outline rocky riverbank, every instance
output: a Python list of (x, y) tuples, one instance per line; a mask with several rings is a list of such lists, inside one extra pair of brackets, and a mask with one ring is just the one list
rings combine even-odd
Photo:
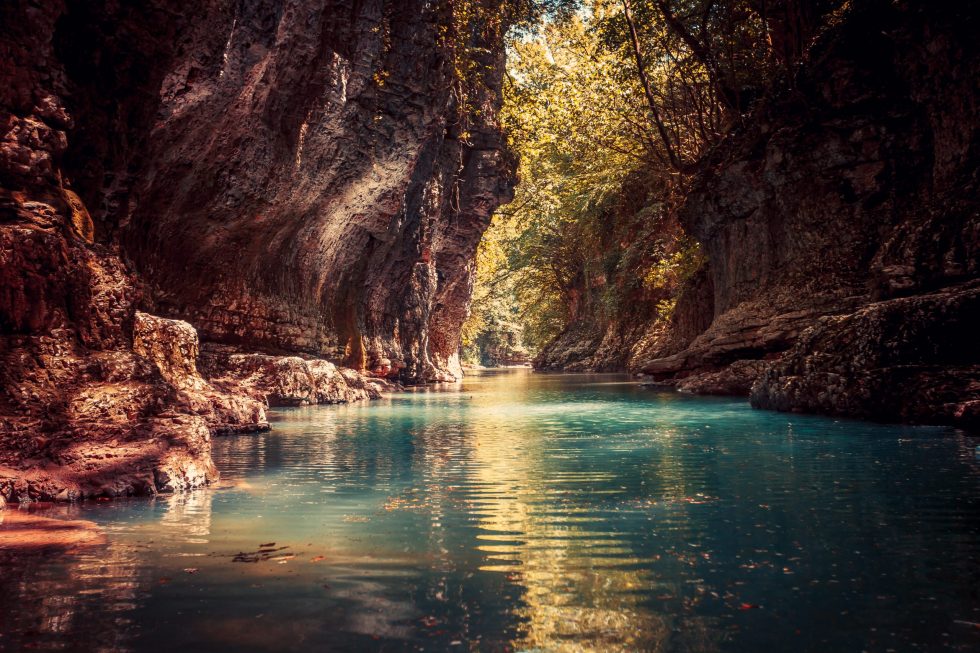
[[(380, 397), (389, 382), (365, 377), (354, 370), (339, 368), (324, 360), (235, 353), (224, 350), (207, 354), (207, 378), (199, 370), (199, 345), (196, 331), (188, 323), (135, 312), (132, 350), (86, 351), (46, 338), (33, 343), (34, 365), (9, 366), (3, 376), (8, 394), (21, 394), (20, 410), (3, 420), (0, 432), (0, 497), (6, 502), (55, 501), (167, 493), (210, 484), (219, 477), (209, 455), (212, 436), (268, 431), (267, 406), (340, 403)], [(21, 372), (10, 386), (12, 368)]]
[(354, 401), (378, 396), (389, 379), (412, 383), (459, 378), (458, 343), (469, 300), (474, 251), (495, 207), (511, 194), (512, 168), (496, 118), (503, 72), (502, 25), (476, 30), (467, 22), (501, 14), (499, 1), (468, 3), (465, 16), (444, 3), (329, 0), (105, 3), (17, 0), (0, 5), (0, 495), (7, 501), (56, 500), (164, 492), (210, 483), (217, 475), (210, 457), (211, 436), (266, 429), (265, 406)]
[[(976, 405), (980, 397), (980, 317), (975, 298), (980, 269), (980, 92), (980, 52), (973, 34), (980, 25), (980, 13), (974, 5), (867, 0), (851, 3), (832, 17), (798, 68), (777, 84), (699, 164), (678, 216), (686, 233), (698, 241), (706, 261), (677, 298), (669, 324), (652, 320), (650, 302), (632, 302), (610, 318), (608, 307), (582, 316), (538, 356), (537, 366), (550, 369), (628, 369), (689, 392), (748, 396), (757, 407), (894, 420), (978, 426)], [(625, 266), (609, 284), (639, 272)]]

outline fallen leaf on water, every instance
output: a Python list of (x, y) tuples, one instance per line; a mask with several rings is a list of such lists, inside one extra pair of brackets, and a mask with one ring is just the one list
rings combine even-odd
[(311, 560), (311, 562), (317, 562), (321, 561), (325, 559), (325, 557), (321, 555), (316, 555), (318, 556), (314, 556)]

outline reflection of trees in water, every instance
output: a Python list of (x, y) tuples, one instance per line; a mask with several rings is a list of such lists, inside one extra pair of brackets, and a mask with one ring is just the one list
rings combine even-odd
[[(681, 649), (708, 651), (717, 649), (718, 641), (706, 621), (694, 617), (683, 619), (654, 612), (645, 604), (649, 590), (661, 583), (632, 547), (631, 534), (609, 531), (603, 516), (580, 504), (591, 502), (586, 489), (612, 481), (614, 472), (591, 470), (573, 461), (555, 465), (546, 432), (562, 425), (561, 407), (552, 410), (536, 407), (532, 414), (521, 414), (519, 403), (526, 389), (509, 377), (499, 386), (488, 404), (478, 392), (468, 404), (446, 410), (435, 424), (428, 424), (416, 431), (413, 463), (420, 486), (405, 506), (422, 513), (434, 576), (426, 581), (424, 601), (445, 601), (462, 568), (499, 581), (497, 592), (463, 601), (461, 622), (466, 629), (474, 615), (497, 611), (509, 626), (497, 625), (497, 637), (510, 632), (515, 648), (555, 651), (617, 651)], [(475, 549), (468, 540), (469, 554), (477, 553), (473, 560), (461, 559), (452, 530), (461, 519), (479, 527)], [(664, 483), (673, 483), (676, 494), (685, 492), (684, 474), (662, 459)], [(514, 411), (503, 409), (512, 391)], [(490, 634), (476, 630), (463, 638)]]
[[(0, 554), (0, 643), (9, 650), (64, 641), (81, 650), (124, 650), (192, 639), (216, 648), (297, 646), (323, 643), (371, 649), (379, 637), (400, 645), (445, 632), (432, 649), (456, 639), (481, 643), (486, 650), (609, 651), (714, 651), (727, 632), (750, 643), (795, 637), (792, 629), (831, 630), (839, 613), (805, 612), (822, 623), (810, 627), (793, 619), (826, 597), (851, 597), (853, 583), (873, 583), (873, 598), (944, 584), (970, 606), (977, 576), (975, 538), (968, 537), (977, 512), (975, 443), (965, 437), (899, 439), (869, 438), (856, 447), (835, 433), (860, 434), (858, 426), (803, 420), (789, 431), (765, 413), (728, 416), (725, 432), (716, 435), (684, 406), (633, 412), (630, 404), (552, 395), (532, 402), (523, 380), (509, 376), (454, 396), (430, 394), (355, 407), (288, 412), (269, 436), (216, 439), (216, 459), (235, 491), (201, 491), (153, 501), (100, 504), (95, 508), (56, 507), (50, 514), (67, 518), (96, 515), (111, 526), (112, 544), (70, 553)], [(229, 556), (185, 557), (215, 550), (222, 554), (273, 540), (327, 555), (318, 565), (232, 564)], [(743, 623), (741, 601), (760, 602), (766, 596), (767, 635), (728, 630)], [(190, 587), (201, 592), (198, 615), (179, 617), (187, 633), (161, 633), (157, 627), (185, 608)], [(934, 459), (951, 471), (940, 475), (920, 463)], [(940, 550), (952, 561), (942, 562), (920, 552)], [(219, 512), (212, 516), (213, 497), (224, 496)], [(266, 519), (250, 522), (251, 509), (261, 510)], [(794, 613), (778, 603), (792, 596)], [(202, 573), (186, 576), (182, 568), (194, 566)], [(934, 610), (927, 626), (941, 625)], [(871, 524), (876, 542), (866, 542)], [(849, 555), (859, 549), (876, 555)]]
[(236, 470), (226, 480), (235, 481), (243, 475), (242, 469), (259, 476), (279, 471), (289, 474), (291, 481), (325, 483), (339, 487), (372, 489), (410, 476), (415, 443), (409, 435), (420, 429), (431, 418), (424, 403), (404, 400), (381, 400), (377, 402), (325, 407), (321, 406), (287, 411), (277, 415), (272, 433), (255, 438), (238, 437), (233, 444), (216, 446), (214, 457), (223, 473), (226, 468)]
[(648, 570), (629, 567), (638, 562), (624, 539), (602, 529), (602, 518), (576, 508), (574, 498), (564, 508), (555, 493), (600, 479), (601, 473), (551, 473), (541, 468), (545, 456), (540, 439), (530, 438), (526, 432), (508, 428), (503, 415), (499, 424), (488, 423), (476, 434), (473, 465), (475, 486), (471, 496), (472, 511), (479, 516), (481, 531), (479, 549), (486, 558), (482, 570), (506, 574), (507, 579), (523, 590), (522, 600), (515, 605), (515, 614), (523, 621), (516, 647), (558, 651), (608, 651), (661, 650), (670, 633), (670, 621), (640, 606), (642, 591), (652, 583)]

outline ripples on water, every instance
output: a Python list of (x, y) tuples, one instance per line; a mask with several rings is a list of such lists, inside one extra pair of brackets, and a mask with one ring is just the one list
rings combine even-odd
[(481, 374), (452, 389), (417, 391), (370, 404), (281, 411), (270, 434), (216, 439), (214, 456), (223, 476), (222, 487), (166, 499), (124, 501), (55, 509), (49, 515), (95, 521), (105, 532), (109, 543), (68, 553), (0, 553), (0, 649), (244, 651), (300, 650), (561, 651), (980, 651), (980, 578), (980, 466), (975, 439), (950, 429), (898, 427), (753, 411), (743, 401), (697, 398), (646, 390), (613, 376), (548, 376), (509, 372)]

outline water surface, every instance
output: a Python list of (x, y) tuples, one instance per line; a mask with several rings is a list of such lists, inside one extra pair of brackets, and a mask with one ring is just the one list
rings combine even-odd
[(220, 487), (169, 498), (107, 502), (51, 509), (47, 515), (94, 521), (104, 532), (105, 543), (69, 551), (0, 553), (0, 650), (276, 651), (980, 651), (980, 588), (980, 442), (952, 429), (899, 427), (754, 411), (742, 400), (698, 398), (640, 388), (623, 377), (510, 372), (477, 374), (459, 386), (406, 393), (368, 404), (284, 410), (275, 414), (272, 433), (215, 440), (215, 459), (224, 476)]

